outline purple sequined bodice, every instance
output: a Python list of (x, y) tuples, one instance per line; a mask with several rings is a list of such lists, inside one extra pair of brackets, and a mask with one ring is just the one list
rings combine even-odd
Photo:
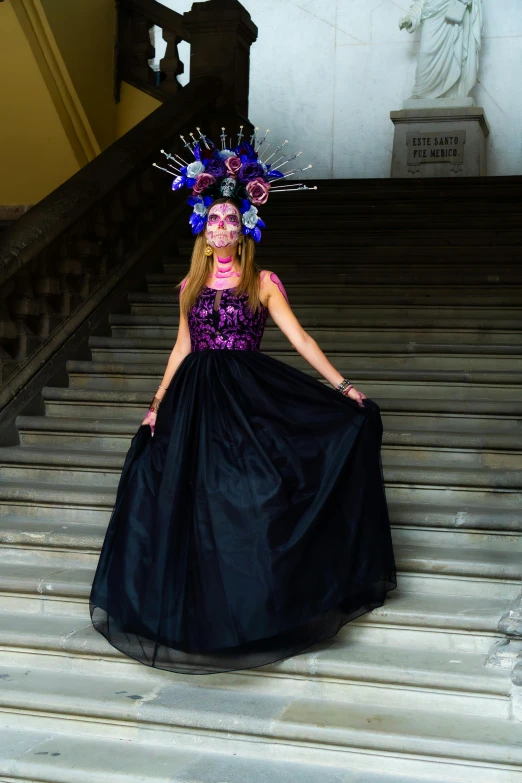
[(245, 350), (258, 351), (268, 314), (268, 308), (263, 306), (253, 313), (247, 305), (248, 297), (246, 293), (236, 297), (231, 289), (218, 290), (204, 286), (188, 314), (188, 322), (193, 352), (211, 349), (218, 350)]

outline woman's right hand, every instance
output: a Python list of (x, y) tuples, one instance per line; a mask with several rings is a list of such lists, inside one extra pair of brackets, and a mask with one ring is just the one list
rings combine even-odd
[(157, 415), (157, 411), (152, 410), (148, 410), (146, 415), (143, 421), (142, 420), (142, 425), (150, 425), (151, 430), (151, 434), (154, 435), (154, 432)]

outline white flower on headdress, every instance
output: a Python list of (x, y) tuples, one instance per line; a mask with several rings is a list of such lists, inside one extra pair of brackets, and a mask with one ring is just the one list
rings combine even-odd
[(256, 207), (252, 205), (249, 210), (244, 213), (243, 212), (242, 221), (245, 226), (249, 228), (255, 228), (258, 220), (258, 211)]
[(194, 206), (194, 207), (193, 211), (197, 214), (201, 216), (205, 216), (208, 212), (208, 208), (205, 206), (203, 202), (197, 202)]
[(201, 161), (196, 160), (187, 166), (187, 176), (190, 178), (196, 178), (199, 174), (204, 172), (205, 168)]
[(236, 153), (230, 150), (226, 149), (222, 150), (221, 149), (218, 153), (219, 157), (225, 160), (230, 157), (235, 155)]

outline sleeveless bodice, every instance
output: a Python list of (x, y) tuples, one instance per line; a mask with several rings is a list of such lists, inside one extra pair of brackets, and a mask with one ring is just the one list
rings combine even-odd
[(263, 305), (256, 312), (252, 312), (248, 305), (248, 297), (246, 293), (236, 297), (233, 289), (218, 290), (204, 286), (190, 310), (188, 316), (192, 352), (211, 349), (220, 350), (243, 350), (258, 351), (260, 346), (269, 309)]

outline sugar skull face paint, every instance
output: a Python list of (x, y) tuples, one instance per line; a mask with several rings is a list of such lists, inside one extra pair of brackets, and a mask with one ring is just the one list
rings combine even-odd
[(238, 243), (241, 233), (241, 215), (239, 211), (233, 204), (227, 203), (221, 203), (212, 206), (209, 211), (207, 221), (206, 234), (207, 240), (210, 246), (218, 249), (226, 248), (230, 249)]

